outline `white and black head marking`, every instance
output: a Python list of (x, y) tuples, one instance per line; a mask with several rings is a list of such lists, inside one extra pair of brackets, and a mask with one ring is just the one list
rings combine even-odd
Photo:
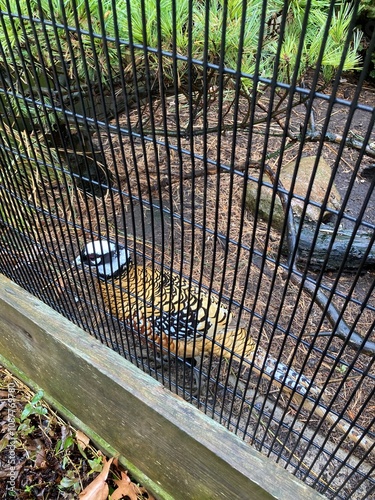
[(110, 242), (106, 240), (96, 240), (88, 243), (82, 250), (80, 255), (76, 260), (76, 264), (84, 264), (95, 267), (97, 270), (99, 277), (103, 279), (110, 278), (114, 278), (120, 275), (125, 269), (130, 262), (130, 255), (127, 249), (121, 245)]

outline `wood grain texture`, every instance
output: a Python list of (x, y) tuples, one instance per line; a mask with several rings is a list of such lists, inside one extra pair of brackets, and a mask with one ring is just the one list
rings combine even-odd
[(317, 499), (322, 497), (276, 464), (253, 449), (237, 437), (186, 402), (171, 393), (160, 384), (16, 285), (0, 275), (0, 351), (3, 357), (16, 367), (25, 379), (42, 388), (51, 400), (59, 401), (60, 409), (64, 407), (147, 476), (175, 499), (272, 499)]

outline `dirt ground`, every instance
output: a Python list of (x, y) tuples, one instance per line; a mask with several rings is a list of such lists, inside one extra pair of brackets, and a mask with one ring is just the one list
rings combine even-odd
[[(286, 256), (279, 256), (280, 234), (242, 208), (246, 182), (241, 168), (250, 149), (252, 159), (260, 160), (265, 151), (270, 166), (276, 170), (282, 140), (280, 136), (285, 117), (273, 121), (266, 140), (266, 127), (262, 117), (267, 115), (269, 96), (265, 93), (256, 112), (257, 123), (249, 136), (249, 127), (240, 127), (233, 133), (233, 123), (247, 123), (249, 116), (249, 100), (242, 96), (238, 104), (238, 115), (228, 93), (220, 108), (220, 96), (212, 88), (212, 105), (207, 115), (198, 112), (192, 124), (193, 134), (175, 137), (177, 109), (181, 126), (189, 128), (189, 120), (192, 110), (184, 97), (166, 99), (166, 115), (161, 102), (155, 101), (151, 110), (146, 104), (113, 122), (113, 134), (103, 132), (94, 136), (97, 146), (102, 145), (108, 167), (114, 174), (114, 187), (101, 199), (70, 191), (55, 208), (57, 218), (50, 221), (49, 242), (52, 254), (58, 248), (67, 262), (72, 262), (74, 255), (59, 246), (58, 242), (74, 235), (76, 256), (82, 244), (84, 229), (102, 236), (117, 237), (128, 245), (137, 263), (153, 263), (176, 271), (218, 294), (224, 302), (230, 302), (240, 319), (251, 325), (251, 335), (273, 355), (322, 385), (329, 380), (324, 393), (333, 410), (357, 421), (361, 427), (375, 434), (373, 393), (375, 369), (371, 358), (342, 345), (342, 340), (316, 336), (317, 331), (331, 327), (320, 309), (292, 283), (285, 280)], [(318, 418), (303, 414), (296, 419), (296, 407), (288, 402), (288, 397), (251, 373), (248, 365), (208, 356), (197, 361), (195, 366), (171, 359), (146, 361), (141, 357), (138, 340), (125, 332), (124, 326), (108, 316), (99, 298), (95, 297), (93, 283), (82, 279), (82, 271), (67, 272), (49, 288), (48, 302), (75, 322), (148, 372), (183, 397), (330, 498), (354, 499), (375, 498), (373, 474), (374, 453), (367, 454), (347, 440), (337, 430), (327, 435), (327, 425), (320, 426)], [(318, 273), (301, 268), (313, 279), (320, 279), (324, 292), (334, 291), (333, 302), (349, 325), (355, 322), (357, 332), (364, 337), (373, 327), (375, 300), (373, 289), (375, 270), (370, 268), (359, 276), (354, 273)], [(374, 230), (375, 200), (371, 170), (365, 171), (375, 160), (365, 156), (356, 174), (358, 151), (346, 147), (339, 162), (335, 183), (343, 198), (347, 200), (342, 226), (349, 229), (362, 212), (363, 230)], [(365, 136), (372, 115), (365, 107), (356, 111), (350, 127), (351, 136), (358, 139)], [(329, 131), (340, 135), (344, 133), (349, 108), (337, 102), (329, 118)], [(333, 169), (341, 145), (325, 141), (321, 154)], [(318, 98), (314, 102), (316, 125), (319, 131), (326, 119), (328, 102)], [(292, 109), (290, 130), (297, 135), (304, 120), (305, 108), (300, 105)], [(361, 94), (360, 102), (366, 106), (375, 106), (375, 88), (367, 83)], [(283, 162), (291, 161), (297, 156), (300, 143), (287, 138)], [(348, 80), (341, 83), (339, 97), (348, 100), (353, 98), (357, 86)], [(115, 132), (117, 125), (147, 136), (145, 141)], [(220, 175), (200, 175), (207, 169), (213, 169), (217, 160), (228, 170)], [(303, 145), (303, 155), (315, 155), (319, 148), (315, 141)], [(78, 221), (80, 229), (72, 231), (57, 221), (61, 220)], [(198, 394), (193, 386), (192, 370), (198, 373), (202, 387)], [(153, 129), (163, 129), (167, 125), (170, 133), (153, 137)], [(61, 296), (75, 305), (68, 313)], [(218, 122), (227, 130), (217, 134)], [(373, 130), (369, 143), (375, 142)]]
[[(204, 171), (206, 157), (210, 168), (210, 160), (241, 167), (249, 147), (248, 130), (230, 131), (234, 121), (246, 120), (249, 112), (247, 100), (241, 99), (237, 118), (229, 99), (223, 102), (223, 115), (213, 104), (205, 118), (198, 114), (194, 122), (194, 138), (177, 139), (174, 135), (177, 107), (181, 124), (188, 124), (190, 115), (189, 103), (182, 97), (177, 106), (174, 96), (166, 100), (167, 114), (162, 113), (163, 104), (155, 101), (152, 113), (147, 106), (120, 120), (120, 126), (127, 130), (130, 125), (140, 132), (139, 117), (141, 113), (143, 131), (150, 139), (144, 142), (124, 136), (102, 136), (108, 167), (120, 175), (117, 180), (122, 196), (108, 196), (104, 205), (92, 204), (94, 231), (120, 235), (133, 251), (138, 263), (145, 258), (178, 271), (242, 307), (241, 319), (252, 322), (251, 333), (265, 347), (269, 345), (271, 353), (298, 369), (303, 366), (304, 373), (322, 385), (327, 378), (331, 381), (325, 392), (337, 412), (345, 411), (349, 420), (359, 414), (358, 424), (374, 432), (372, 395), (375, 371), (371, 359), (361, 355), (352, 363), (354, 351), (349, 348), (342, 349), (342, 341), (335, 339), (330, 344), (325, 337), (310, 340), (315, 331), (329, 328), (318, 307), (292, 284), (286, 283), (277, 260), (280, 236), (263, 221), (254, 221), (252, 214), (242, 208), (244, 180), (241, 173), (203, 176), (196, 174)], [(209, 357), (197, 362), (203, 388), (197, 396), (192, 387), (191, 368), (169, 361), (166, 367), (152, 364), (145, 368), (166, 385), (239, 435), (332, 498), (370, 498), (373, 484), (369, 476), (371, 457), (366, 463), (363, 452), (357, 449), (349, 458), (350, 443), (335, 431), (325, 441), (325, 426), (321, 427), (314, 439), (324, 447), (325, 453), (307, 442), (315, 432), (318, 419), (309, 419), (309, 425), (301, 431), (301, 419), (295, 421), (292, 407), (285, 416), (281, 410), (285, 397), (264, 397), (273, 393), (268, 383), (251, 376), (247, 367)], [(372, 177), (361, 175), (375, 160), (366, 156), (355, 174), (358, 151), (344, 147), (335, 178), (335, 184), (347, 204), (341, 226), (350, 229), (358, 217), (373, 227), (375, 219), (375, 196)], [(370, 269), (356, 278), (355, 273), (324, 273), (321, 286), (335, 291), (334, 302), (337, 308), (344, 307), (344, 317), (349, 325), (356, 320), (356, 330), (363, 335), (370, 331), (375, 311), (374, 283), (375, 271)], [(269, 142), (264, 141), (265, 125), (260, 121), (251, 139), (252, 157), (259, 160), (264, 150), (271, 154), (280, 148), (279, 124), (272, 122)], [(367, 132), (371, 115), (365, 107), (355, 112), (348, 136), (360, 139)], [(340, 135), (344, 133), (348, 111), (347, 106), (336, 104), (329, 119), (328, 131)], [(326, 141), (321, 154), (333, 169), (341, 145)], [(316, 125), (319, 130), (326, 119), (328, 102), (317, 98), (314, 104)], [(290, 129), (296, 132), (304, 119), (305, 109), (301, 104), (292, 110)], [(375, 88), (365, 85), (359, 102), (370, 107), (375, 105)], [(351, 100), (357, 87), (349, 80), (342, 82), (338, 98)], [(291, 161), (296, 157), (300, 143), (287, 140), (283, 161)], [(126, 349), (116, 344), (118, 351), (135, 360), (139, 355), (137, 345), (128, 342)], [(166, 123), (171, 133), (167, 139), (161, 135), (152, 140), (152, 129), (162, 129)], [(316, 142), (304, 144), (303, 155), (315, 155), (319, 146)], [(219, 121), (228, 129), (224, 134), (217, 134), (216, 128)], [(205, 119), (212, 133), (201, 135)], [(277, 168), (278, 156), (269, 159), (270, 167)], [(294, 426), (292, 432), (279, 426), (280, 422)], [(99, 334), (107, 338), (112, 325)], [(267, 110), (268, 96), (264, 95), (263, 110)], [(272, 259), (263, 263), (262, 258), (265, 254)], [(258, 108), (258, 119), (266, 114)], [(189, 155), (194, 151), (194, 167)], [(312, 278), (319, 276), (308, 270)], [(375, 141), (373, 130), (370, 142)]]
[[(333, 342), (322, 363), (321, 352), (327, 348), (327, 339), (317, 339), (312, 352), (308, 352), (308, 335), (318, 329), (321, 313), (303, 294), (296, 305), (296, 287), (285, 282), (278, 266), (268, 261), (262, 271), (262, 254), (277, 255), (280, 235), (272, 229), (267, 242), (267, 225), (259, 220), (255, 232), (253, 216), (247, 211), (242, 211), (243, 180), (240, 175), (222, 174), (219, 182), (215, 175), (169, 184), (169, 174), (175, 180), (191, 174), (190, 159), (179, 157), (178, 148), (195, 151), (195, 172), (204, 168), (204, 156), (216, 160), (220, 151), (220, 162), (230, 166), (232, 150), (235, 146), (234, 165), (242, 165), (249, 145), (248, 131), (238, 131), (236, 136), (228, 130), (224, 135), (195, 136), (193, 141), (167, 138), (174, 151), (152, 141), (143, 146), (136, 141), (137, 175), (131, 159), (128, 163), (128, 176), (121, 189), (130, 190), (141, 200), (130, 211), (125, 227), (121, 216), (117, 217), (117, 231), (123, 229), (136, 251), (182, 272), (210, 288), (222, 292), (224, 296), (244, 305), (242, 319), (251, 318), (253, 335), (261, 338), (275, 356), (282, 350), (284, 361), (291, 361), (287, 354), (295, 346), (296, 339), (301, 338), (307, 342), (299, 344), (300, 351), (293, 358), (292, 365), (297, 368), (305, 364), (304, 374), (312, 376), (317, 372), (316, 382), (323, 383), (328, 376), (332, 381), (327, 389), (336, 411), (342, 411), (345, 398), (335, 398), (340, 378), (334, 365), (342, 344), (339, 340)], [(365, 465), (361, 471), (354, 456), (347, 462), (348, 443), (343, 444), (338, 433), (333, 433), (325, 446), (328, 462), (322, 453), (305, 441), (314, 428), (311, 421), (303, 440), (279, 428), (275, 422), (293, 417), (293, 411), (283, 418), (273, 401), (262, 396), (271, 390), (263, 381), (256, 396), (254, 392), (260, 381), (250, 376), (246, 366), (241, 367), (218, 360), (204, 359), (201, 366), (208, 379), (203, 394), (197, 397), (189, 390), (189, 379), (182, 382), (185, 370), (169, 367), (169, 375), (161, 375), (156, 368), (154, 375), (201, 409), (293, 471), (296, 463), (300, 462), (298, 475), (330, 497), (345, 498), (350, 491), (351, 498), (361, 498), (373, 487), (362, 477), (370, 471)], [(375, 220), (375, 197), (371, 177), (353, 174), (358, 156), (357, 151), (345, 147), (334, 182), (347, 204), (342, 226), (349, 230), (362, 211), (362, 221), (373, 225)], [(369, 270), (356, 280), (353, 274), (325, 273), (322, 282), (324, 287), (336, 289), (335, 302), (338, 308), (349, 297), (344, 316), (349, 324), (356, 318), (358, 331), (365, 335), (371, 326), (374, 316), (375, 298), (372, 292), (375, 270)], [(373, 401), (367, 399), (373, 391), (374, 369), (368, 359), (362, 355), (352, 367), (353, 350), (346, 348), (341, 354), (341, 361), (351, 372), (343, 386), (350, 402), (346, 412), (350, 419), (360, 411), (360, 425), (370, 428), (373, 416)], [(260, 157), (265, 147), (268, 152), (277, 151), (280, 144), (274, 123), (268, 146), (264, 142), (264, 127), (261, 123), (253, 137), (253, 157)], [(365, 110), (356, 110), (350, 128), (350, 134), (357, 138), (364, 137), (369, 125), (370, 113)], [(328, 131), (343, 135), (348, 112), (346, 106), (336, 105), (330, 117)], [(176, 102), (172, 98), (166, 103), (171, 115), (163, 116), (156, 104), (154, 110), (155, 128), (162, 128), (164, 119), (172, 131)], [(326, 142), (321, 153), (333, 168), (338, 155), (339, 145)], [(317, 129), (323, 127), (328, 103), (317, 100), (314, 106)], [(369, 86), (362, 91), (360, 103), (369, 106), (375, 106), (375, 89)], [(297, 131), (306, 109), (301, 105), (292, 111), (291, 128)], [(351, 100), (355, 91), (355, 84), (344, 80), (338, 97)], [(206, 118), (213, 130), (220, 117), (214, 105)], [(225, 112), (222, 121), (229, 126), (235, 119), (231, 107), (224, 102)], [(180, 123), (188, 123), (189, 110), (184, 103), (179, 103)], [(299, 145), (297, 141), (285, 153), (284, 162), (295, 159)], [(250, 268), (250, 278), (246, 279), (247, 261), (254, 247), (259, 251)], [(302, 155), (316, 155), (317, 143), (306, 143)], [(350, 385), (362, 370), (370, 372), (359, 385)], [(286, 341), (281, 329), (290, 327), (295, 337)], [(366, 156), (358, 171), (363, 172), (374, 160)], [(238, 121), (247, 113), (246, 102), (240, 102)], [(121, 143), (129, 159), (131, 146), (125, 137)], [(194, 124), (196, 131), (203, 127), (203, 118), (197, 118)], [(150, 190), (158, 184), (159, 176), (165, 183), (162, 189)], [(113, 138), (115, 151), (121, 151), (120, 142)], [(146, 239), (146, 252), (136, 241)], [(315, 441), (323, 443), (324, 427)], [(118, 166), (123, 164), (123, 156), (114, 158)], [(344, 478), (351, 475), (349, 482), (340, 490)], [(152, 127), (145, 117), (145, 128), (150, 131)], [(370, 293), (367, 305), (361, 310), (361, 305)], [(276, 169), (277, 159), (268, 161)], [(271, 282), (276, 271), (276, 286)], [(269, 322), (278, 322), (276, 330)], [(334, 473), (337, 477), (331, 484), (330, 479)], [(203, 256), (200, 249), (204, 242), (205, 248)], [(120, 122), (126, 128), (129, 122)], [(300, 424), (293, 422), (295, 430)], [(341, 448), (334, 452), (335, 444)], [(362, 207), (367, 196), (367, 206)], [(352, 183), (349, 197), (348, 186)]]

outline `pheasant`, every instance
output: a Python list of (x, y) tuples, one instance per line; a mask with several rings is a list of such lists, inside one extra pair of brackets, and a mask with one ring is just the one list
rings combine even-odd
[(135, 265), (131, 260), (129, 251), (121, 245), (104, 240), (97, 240), (88, 243), (76, 259), (77, 265), (84, 264), (95, 268), (98, 278), (98, 287), (105, 305), (112, 314), (146, 338), (148, 342), (185, 359), (212, 353), (229, 358), (235, 355), (248, 361), (259, 375), (271, 380), (292, 396), (293, 400), (308, 411), (317, 415), (338, 429), (354, 442), (366, 450), (375, 447), (372, 439), (362, 434), (353, 425), (326, 408), (320, 401), (324, 402), (324, 392), (307, 377), (269, 355), (256, 342), (249, 334), (246, 328), (239, 326), (232, 312), (213, 295), (209, 294), (190, 283), (175, 273), (166, 273), (153, 268)]

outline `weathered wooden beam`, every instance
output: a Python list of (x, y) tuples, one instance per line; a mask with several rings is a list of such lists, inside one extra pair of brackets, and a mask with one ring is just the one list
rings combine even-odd
[(14, 369), (24, 382), (43, 389), (49, 402), (55, 403), (59, 412), (85, 425), (85, 432), (95, 434), (111, 446), (113, 451), (124, 457), (146, 477), (158, 485), (165, 493), (155, 492), (159, 497), (202, 500), (209, 499), (297, 499), (314, 500), (322, 497), (269, 459), (253, 449), (236, 436), (183, 400), (168, 391), (158, 382), (106, 347), (8, 279), (0, 275), (0, 353), (7, 366)]

